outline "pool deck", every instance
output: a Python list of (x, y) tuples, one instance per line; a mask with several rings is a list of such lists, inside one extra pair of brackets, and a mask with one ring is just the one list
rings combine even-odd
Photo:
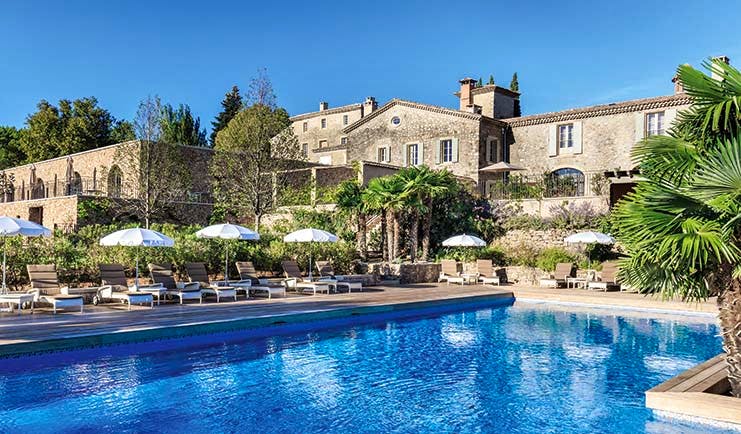
[(575, 289), (549, 289), (509, 285), (498, 287), (475, 285), (415, 284), (398, 286), (374, 287), (362, 292), (312, 296), (295, 295), (273, 299), (257, 298), (235, 301), (177, 304), (166, 304), (153, 308), (134, 306), (130, 312), (122, 305), (85, 306), (85, 313), (60, 313), (52, 316), (50, 309), (38, 308), (33, 315), (25, 309), (21, 315), (6, 313), (0, 314), (0, 357), (75, 347), (183, 336), (194, 333), (196, 329), (201, 333), (267, 326), (289, 322), (336, 318), (369, 313), (379, 313), (428, 306), (457, 304), (499, 298), (515, 298), (527, 301), (594, 306), (611, 306), (629, 309), (657, 310), (666, 313), (718, 313), (714, 301), (689, 305), (679, 301), (666, 301), (637, 294), (613, 292), (598, 292)]

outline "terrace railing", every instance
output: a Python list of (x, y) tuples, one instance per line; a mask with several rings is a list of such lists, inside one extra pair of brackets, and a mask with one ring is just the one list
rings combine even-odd
[(598, 196), (604, 194), (604, 175), (600, 172), (580, 172), (576, 174), (557, 176), (552, 174), (520, 176), (522, 175), (514, 175), (503, 181), (498, 181), (489, 184), (488, 190), (490, 198), (497, 200), (512, 200), (573, 197), (588, 196)]

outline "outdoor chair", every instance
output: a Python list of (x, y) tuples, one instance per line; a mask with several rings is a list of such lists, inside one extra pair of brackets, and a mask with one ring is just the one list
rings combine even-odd
[(39, 302), (52, 305), (54, 315), (59, 308), (75, 308), (79, 307), (81, 314), (83, 311), (83, 304), (84, 300), (82, 295), (69, 295), (64, 293), (70, 289), (67, 287), (61, 287), (58, 280), (56, 266), (53, 264), (46, 264), (42, 265), (27, 265), (27, 270), (32, 288), (27, 292), (34, 295), (34, 302)]
[(484, 260), (478, 259), (477, 263), (478, 281), (484, 284), (488, 284), (500, 286), (501, 282), (500, 276), (498, 275), (494, 268), (491, 260)]
[[(184, 266), (190, 282), (198, 283), (204, 295), (211, 295), (215, 296), (218, 303), (222, 297), (233, 298), (235, 302), (237, 299), (237, 288), (232, 286), (228, 286), (223, 282), (211, 282), (204, 263), (200, 262), (195, 262), (191, 263), (185, 263)], [(243, 289), (248, 297), (247, 291)]]
[(546, 278), (540, 279), (540, 287), (555, 287), (566, 286), (568, 278), (575, 277), (576, 273), (576, 268), (573, 263), (557, 263), (553, 274)]
[(237, 261), (236, 265), (240, 278), (236, 285), (249, 285), (249, 289), (253, 294), (258, 293), (266, 293), (268, 298), (272, 298), (273, 295), (286, 296), (286, 286), (283, 284), (272, 284), (266, 279), (261, 279), (257, 277), (257, 272), (252, 262), (248, 261)]
[(297, 290), (304, 292), (308, 290), (312, 292), (315, 296), (317, 292), (324, 292), (329, 293), (332, 287), (336, 288), (336, 281), (332, 280), (328, 280), (317, 282), (312, 282), (305, 279), (304, 278), (296, 261), (283, 261), (282, 266), (285, 278), (284, 282), (287, 288)]
[(98, 288), (97, 294), (93, 301), (96, 306), (99, 302), (110, 301), (120, 301), (128, 304), (128, 309), (131, 310), (131, 304), (150, 304), (151, 309), (154, 307), (154, 296), (150, 293), (138, 291), (136, 286), (128, 286), (124, 268), (121, 264), (99, 264), (99, 269), (102, 286)]
[(172, 265), (168, 263), (158, 264), (149, 263), (148, 266), (151, 276), (153, 282), (160, 284), (166, 288), (166, 295), (178, 298), (181, 305), (186, 300), (199, 300), (199, 303), (202, 303), (202, 291), (198, 282), (176, 282), (172, 269)]
[(588, 282), (588, 289), (600, 289), (606, 291), (609, 289), (614, 289), (621, 290), (621, 284), (617, 280), (617, 276), (619, 268), (616, 262), (605, 262), (602, 266), (602, 270), (599, 276), (599, 281)]
[(447, 281), (447, 284), (454, 283), (459, 283), (464, 286), (466, 279), (459, 274), (458, 269), (458, 263), (454, 260), (441, 260), (441, 272), (437, 282)]
[(316, 261), (316, 267), (319, 274), (319, 281), (335, 281), (338, 287), (343, 287), (347, 288), (348, 292), (352, 292), (353, 289), (362, 291), (363, 287), (362, 286), (363, 278), (360, 276), (356, 276), (336, 275), (330, 261)]

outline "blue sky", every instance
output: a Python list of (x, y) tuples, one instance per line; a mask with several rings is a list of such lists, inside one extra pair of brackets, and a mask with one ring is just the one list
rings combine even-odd
[(222, 97), (235, 83), (245, 90), (259, 67), (267, 68), (280, 103), (292, 114), (316, 110), (320, 100), (328, 100), (331, 107), (360, 101), (370, 94), (382, 102), (395, 97), (455, 108), (457, 80), (465, 76), (488, 78), (492, 72), (498, 84), (508, 86), (513, 71), (519, 72), (524, 115), (594, 104), (671, 93), (673, 71), (680, 62), (697, 65), (710, 55), (725, 54), (741, 65), (741, 46), (735, 29), (741, 17), (741, 1), (650, 0), (609, 2), (579, 1), (478, 1), (362, 2), (334, 1), (305, 2), (189, 1), (4, 1), (0, 10), (0, 125), (21, 125), (41, 98), (53, 101), (94, 95), (116, 118), (133, 118), (139, 100), (153, 93), (170, 103), (188, 103), (206, 127), (219, 110)]

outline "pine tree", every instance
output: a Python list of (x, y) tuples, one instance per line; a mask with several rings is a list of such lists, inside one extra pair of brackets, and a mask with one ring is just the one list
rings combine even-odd
[(477, 84), (477, 87), (482, 87), (483, 85), (483, 81), (481, 77), (480, 77)]
[(519, 92), (519, 85), (517, 72), (515, 72), (512, 77), (512, 79), (510, 85), (510, 90), (517, 92)]
[(489, 85), (493, 85), (495, 84), (493, 74), (490, 74), (489, 79), (487, 84)]
[(214, 147), (217, 133), (227, 126), (230, 120), (242, 109), (243, 105), (242, 99), (239, 88), (235, 85), (230, 92), (226, 94), (224, 99), (221, 103), (222, 107), (222, 111), (216, 116), (215, 121), (212, 122), (213, 129), (210, 138), (210, 144)]

